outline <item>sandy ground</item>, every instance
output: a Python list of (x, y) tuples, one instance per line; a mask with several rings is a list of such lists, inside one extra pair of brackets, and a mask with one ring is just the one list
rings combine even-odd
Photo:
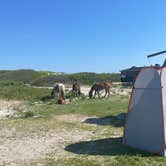
[(5, 118), (8, 117), (12, 116), (15, 112), (14, 107), (19, 105), (21, 102), (19, 101), (12, 101), (0, 100), (0, 120)]
[[(79, 129), (75, 128), (64, 128), (66, 127), (55, 129), (53, 130), (48, 132), (44, 132), (40, 131), (40, 134), (32, 133), (31, 133), (26, 136), (22, 136), (14, 127), (12, 128), (0, 128), (0, 165), (29, 165), (29, 161), (35, 160), (40, 161), (45, 158), (48, 154), (52, 153), (56, 154), (54, 158), (57, 159), (66, 157), (70, 157), (70, 153), (64, 150), (67, 145), (70, 144), (81, 141), (84, 141), (90, 139), (93, 134), (92, 132)], [(66, 120), (66, 122), (68, 118), (70, 122), (82, 122), (88, 117), (86, 117), (79, 115), (61, 115), (56, 117), (56, 121)]]
[[(65, 149), (65, 148), (68, 144), (86, 140), (92, 136), (92, 132), (79, 129), (75, 128), (71, 128), (69, 129), (64, 127), (62, 128), (55, 129), (51, 131), (47, 132), (40, 131), (40, 133), (29, 133), (26, 135), (23, 133), (18, 132), (16, 128), (15, 127), (7, 128), (3, 126), (2, 128), (0, 125), (0, 165), (29, 165), (29, 161), (36, 160), (40, 161), (46, 157), (48, 153), (56, 153), (55, 158), (68, 157), (69, 153), (63, 149)], [(15, 112), (13, 109), (14, 106), (18, 106), (21, 102), (17, 101), (12, 101), (0, 100), (0, 118), (1, 120), (8, 117), (12, 116)], [(86, 119), (90, 117), (86, 117), (79, 115), (58, 115), (60, 116), (56, 116), (55, 120), (62, 122), (60, 121), (76, 122), (81, 123)]]
[[(6, 132), (1, 130), (0, 135), (0, 164), (1, 166), (4, 162), (6, 165), (19, 165), (24, 162), (27, 163), (31, 160), (40, 160), (45, 158), (47, 154), (52, 152), (56, 153), (55, 158), (64, 157), (68, 155), (68, 154), (69, 153), (64, 150), (66, 146), (68, 144), (84, 140), (91, 135), (91, 133), (87, 131), (82, 131), (74, 129), (70, 129), (70, 130), (64, 128), (62, 129), (56, 130), (49, 133), (45, 133), (45, 135), (41, 136), (33, 135), (35, 136), (29, 136), (21, 138), (16, 137), (10, 133), (8, 138)], [(5, 138), (3, 133), (3, 132), (5, 132)]]
[[(92, 139), (96, 133), (94, 134), (93, 130), (91, 131), (84, 130), (80, 128), (70, 127), (71, 128), (65, 127), (64, 126), (47, 132), (43, 131), (42, 130), (38, 133), (31, 132), (26, 134), (19, 131), (14, 127), (10, 128), (0, 127), (0, 165), (18, 166), (23, 165), (31, 165), (31, 162), (37, 161), (37, 165), (45, 165), (45, 161), (44, 163), (46, 157), (53, 157), (55, 161), (56, 160), (71, 158), (75, 156), (76, 155), (65, 150), (66, 146), (77, 143), (77, 142), (88, 141), (92, 140)], [(86, 119), (91, 118), (95, 118), (93, 117), (88, 117), (81, 115), (59, 115), (54, 119), (58, 122), (73, 122), (79, 124), (79, 123), (83, 125), (91, 125), (83, 123)], [(102, 135), (105, 131), (103, 130), (96, 134), (98, 135)], [(113, 133), (115, 137), (119, 137), (119, 132)]]

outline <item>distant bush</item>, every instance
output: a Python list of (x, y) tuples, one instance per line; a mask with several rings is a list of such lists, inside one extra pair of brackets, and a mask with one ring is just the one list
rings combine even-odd
[(53, 86), (56, 82), (60, 82), (66, 84), (72, 84), (75, 82), (77, 82), (81, 84), (85, 84), (90, 85), (94, 83), (95, 82), (107, 81), (110, 82), (119, 82), (120, 80), (120, 74), (116, 73), (100, 73), (102, 74), (94, 73), (87, 73), (89, 72), (70, 74), (60, 73), (56, 73), (44, 71), (24, 70), (7, 71), (1, 70), (0, 73), (0, 84), (5, 81), (5, 83), (13, 83), (15, 84), (19, 82), (19, 83), (32, 85), (37, 86)]
[(66, 84), (71, 84), (75, 82), (78, 82), (82, 84), (86, 84), (89, 85), (94, 83), (95, 82), (107, 81), (110, 82), (119, 82), (120, 80), (120, 74), (116, 74), (105, 73), (101, 74), (91, 73), (77, 73), (75, 74), (68, 74), (56, 75), (52, 75), (45, 77), (44, 77), (33, 82), (32, 81), (32, 85), (37, 86), (53, 86), (56, 82), (60, 82)]
[(32, 70), (16, 70), (14, 71), (0, 71), (0, 81), (13, 81), (25, 83), (31, 83), (33, 81), (43, 77), (48, 76), (48, 73), (46, 72), (40, 72)]
[(12, 81), (0, 81), (0, 87), (7, 86), (23, 86), (24, 84), (20, 82)]

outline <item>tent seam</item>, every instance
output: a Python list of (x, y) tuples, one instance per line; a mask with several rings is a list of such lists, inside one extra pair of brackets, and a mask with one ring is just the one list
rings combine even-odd
[[(165, 126), (164, 123), (165, 125), (164, 120), (164, 107), (163, 103), (164, 105), (163, 98), (163, 90), (161, 89), (162, 105), (162, 118), (163, 132), (163, 153), (164, 151), (166, 146), (165, 141)], [(163, 69), (165, 68), (162, 68), (160, 75), (161, 86), (162, 88), (162, 79)]]

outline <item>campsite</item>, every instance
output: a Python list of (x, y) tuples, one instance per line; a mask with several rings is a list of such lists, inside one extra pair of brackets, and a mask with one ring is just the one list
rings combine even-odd
[(26, 0), (1, 0), (0, 5), (0, 166), (166, 166), (166, 49), (165, 45), (166, 41), (166, 21), (166, 14), (165, 9), (166, 1), (162, 0), (152, 1), (139, 0), (135, 1), (130, 0)]
[[(81, 85), (82, 89), (82, 93), (85, 93), (85, 96), (78, 97), (70, 97), (69, 103), (65, 105), (56, 104), (56, 98), (52, 99), (48, 98), (51, 92), (51, 88), (41, 87), (36, 87), (29, 85), (20, 82), (20, 76), (14, 81), (3, 81), (0, 85), (0, 135), (0, 140), (1, 144), (0, 153), (0, 165), (83, 165), (124, 165), (124, 163), (128, 165), (150, 165), (165, 164), (165, 158), (148, 152), (129, 147), (123, 144), (123, 132), (129, 100), (131, 93), (131, 86), (123, 86), (119, 83), (113, 82), (110, 92), (111, 96), (110, 97), (102, 98), (89, 99), (86, 92), (90, 90), (90, 85)], [(66, 92), (70, 92), (72, 86), (68, 84)], [(26, 73), (22, 69), (20, 72)], [(13, 71), (11, 71), (10, 76), (11, 77)], [(5, 79), (9, 74), (7, 72)], [(26, 74), (27, 78), (30, 74)]]

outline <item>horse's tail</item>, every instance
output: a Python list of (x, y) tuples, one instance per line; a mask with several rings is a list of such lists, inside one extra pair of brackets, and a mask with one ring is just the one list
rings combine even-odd
[(81, 95), (81, 90), (79, 90), (78, 93), (78, 95)]
[(109, 97), (110, 95), (111, 87), (111, 83), (105, 82), (104, 81), (105, 87), (106, 92), (107, 90)]

